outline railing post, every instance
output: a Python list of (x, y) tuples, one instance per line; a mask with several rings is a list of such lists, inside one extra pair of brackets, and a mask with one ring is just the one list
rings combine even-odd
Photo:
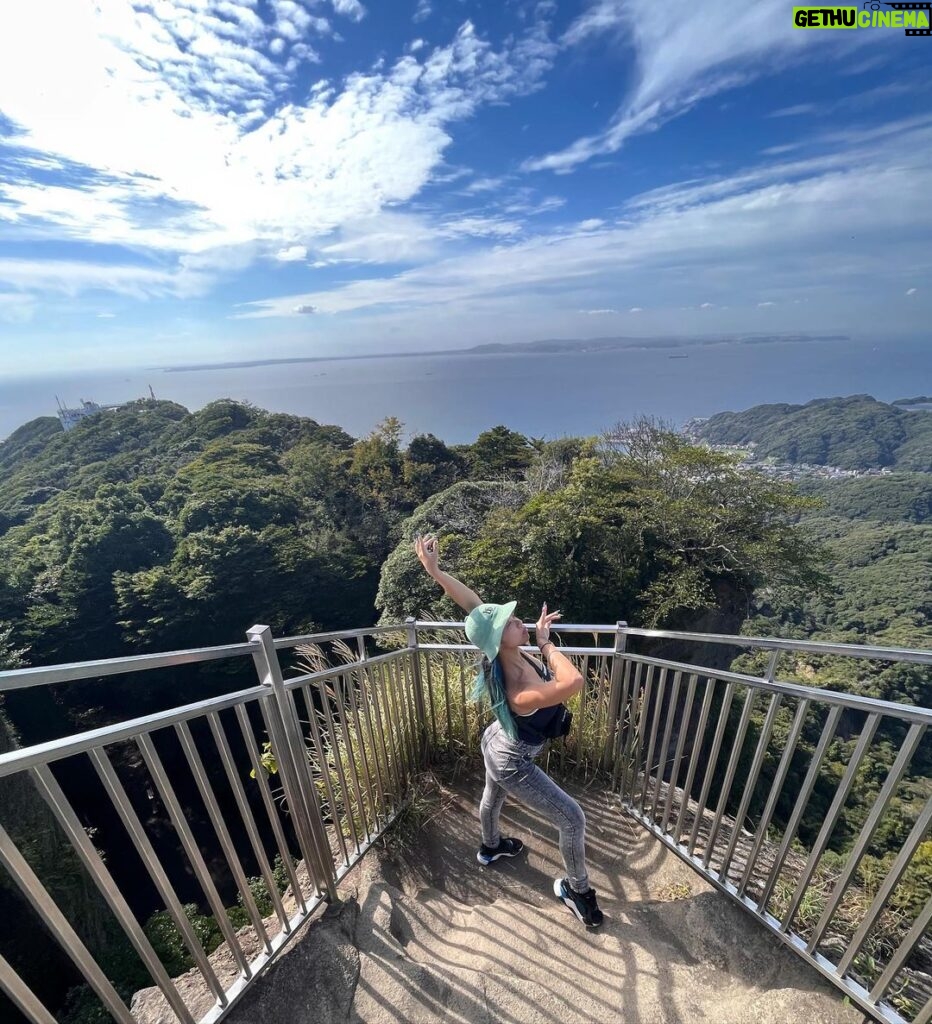
[(614, 648), (610, 678), (608, 715), (607, 719), (608, 727), (602, 761), (603, 769), (608, 770), (611, 766), (615, 742), (616, 730), (619, 726), (622, 668), (623, 670), (623, 655), (626, 649), (627, 635), (627, 622), (620, 620), (616, 622)]
[(424, 687), (421, 670), (416, 622), (416, 617), (407, 617), (405, 621), (407, 636), (407, 644), (413, 672), (415, 705), (419, 733), (418, 742), (419, 750), (423, 764), (427, 753), (428, 739), (427, 720), (424, 693)]
[(266, 702), (272, 743), (287, 800), (302, 849), (314, 856), (314, 863), (307, 865), (310, 876), (316, 874), (319, 888), (326, 891), (332, 902), (337, 901), (333, 861), (317, 796), (310, 773), (304, 739), (294, 703), (286, 690), (281, 668), (269, 625), (256, 625), (246, 632), (248, 639), (260, 646), (253, 656), (261, 684), (271, 686), (274, 700)]

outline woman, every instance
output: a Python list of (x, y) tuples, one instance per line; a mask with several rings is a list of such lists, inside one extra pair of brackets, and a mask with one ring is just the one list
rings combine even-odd
[(524, 847), (519, 839), (500, 836), (499, 816), (507, 794), (540, 812), (559, 829), (561, 854), (567, 874), (554, 882), (554, 893), (587, 927), (599, 927), (604, 919), (588, 879), (585, 858), (585, 816), (579, 804), (552, 781), (534, 762), (549, 739), (567, 733), (570, 716), (563, 703), (582, 689), (585, 681), (570, 660), (561, 653), (550, 638), (550, 625), (560, 617), (560, 612), (548, 613), (545, 602), (534, 633), (543, 664), (520, 650), (529, 640), (528, 629), (513, 613), (517, 602), (500, 605), (486, 603), (464, 584), (439, 568), (439, 546), (434, 534), (415, 538), (415, 552), (425, 569), (451, 599), (467, 613), (466, 635), (484, 654), (474, 696), (487, 695), (496, 718), (485, 730), (481, 743), (486, 773), (485, 786), (480, 806), (482, 838), (477, 860), (485, 866), (500, 858), (516, 856)]

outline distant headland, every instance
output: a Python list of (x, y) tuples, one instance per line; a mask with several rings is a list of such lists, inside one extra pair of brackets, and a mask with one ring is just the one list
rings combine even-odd
[(409, 358), (431, 356), (457, 356), (556, 353), (597, 353), (630, 350), (700, 348), (708, 346), (807, 343), (848, 341), (850, 336), (841, 334), (815, 335), (795, 334), (767, 334), (649, 337), (605, 337), (589, 339), (546, 339), (529, 342), (507, 343), (488, 343), (460, 349), (371, 353), (351, 355), (302, 356), (180, 365), (162, 367), (163, 371), (171, 373), (244, 368), (273, 365), (393, 358)]

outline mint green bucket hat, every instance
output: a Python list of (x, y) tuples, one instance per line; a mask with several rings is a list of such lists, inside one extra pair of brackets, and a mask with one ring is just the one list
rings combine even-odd
[(492, 661), (498, 655), (503, 632), (517, 605), (515, 600), (504, 604), (484, 603), (473, 609), (467, 616), (465, 630), (468, 639)]

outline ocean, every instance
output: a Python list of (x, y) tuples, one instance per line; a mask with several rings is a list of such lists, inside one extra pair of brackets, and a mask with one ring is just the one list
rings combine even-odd
[(339, 425), (356, 437), (366, 435), (384, 416), (395, 415), (404, 423), (407, 435), (430, 432), (449, 443), (470, 443), (482, 431), (500, 423), (529, 436), (550, 438), (598, 433), (622, 422), (645, 414), (678, 425), (691, 418), (770, 402), (802, 403), (815, 398), (867, 393), (883, 401), (932, 393), (932, 338), (890, 342), (852, 340), (713, 345), (591, 353), (396, 356), (176, 372), (157, 369), (95, 371), (26, 377), (0, 374), (0, 439), (37, 415), (54, 415), (56, 395), (70, 407), (85, 399), (107, 404), (147, 396), (150, 384), (158, 398), (174, 400), (193, 411), (220, 397), (249, 401), (264, 409), (308, 416), (320, 422)]

